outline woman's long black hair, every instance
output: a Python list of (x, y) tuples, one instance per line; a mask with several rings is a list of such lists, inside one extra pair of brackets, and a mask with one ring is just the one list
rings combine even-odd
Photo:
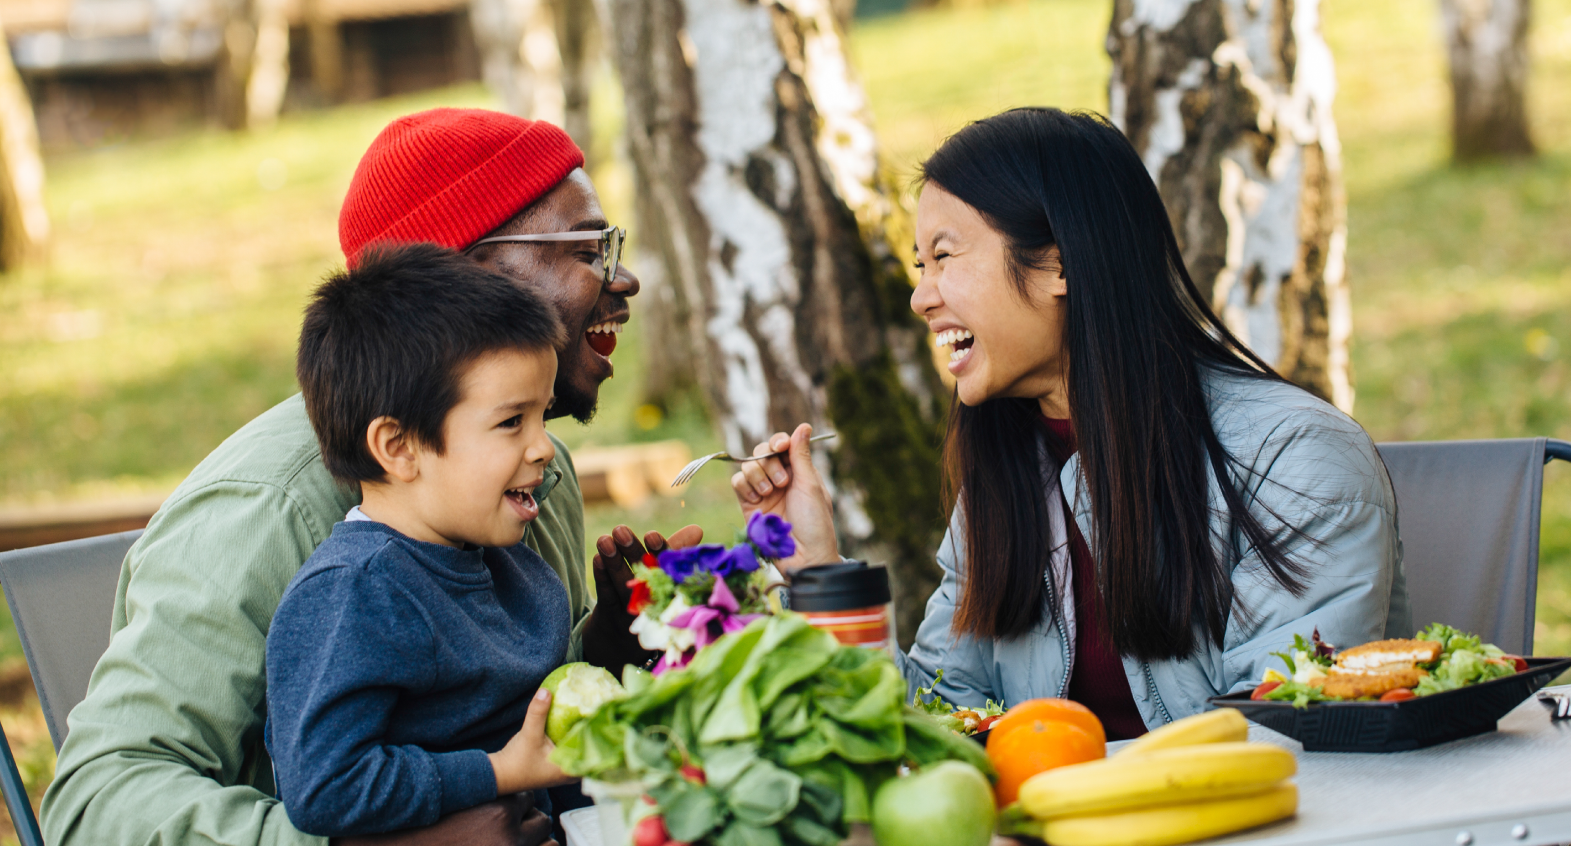
[[(1302, 591), (1303, 569), (1284, 554), (1282, 531), (1269, 531), (1249, 511), (1211, 422), (1202, 377), (1208, 368), (1279, 382), (1282, 378), (1238, 340), (1217, 318), (1187, 273), (1162, 200), (1139, 156), (1121, 132), (1097, 114), (1023, 107), (971, 124), (947, 140), (923, 166), (922, 179), (972, 206), (1005, 239), (1019, 294), (1027, 299), (1025, 268), (1047, 269), (1049, 249), (1057, 246), (1068, 289), (1064, 339), (1067, 393), (1094, 529), (1088, 541), (1097, 565), (1097, 586), (1112, 640), (1120, 653), (1148, 660), (1191, 655), (1201, 636), (1220, 646), (1233, 608), (1229, 568), (1213, 546), (1208, 471), (1215, 475), (1239, 539), (1258, 552), (1270, 577), (1295, 594)], [(1045, 530), (1049, 506), (1036, 450), (1044, 431), (1035, 399), (993, 399), (971, 408), (954, 401), (945, 446), (946, 485), (964, 513), (967, 566), (955, 620), (955, 630), (986, 637), (1015, 637), (1042, 623), (1049, 548)]]

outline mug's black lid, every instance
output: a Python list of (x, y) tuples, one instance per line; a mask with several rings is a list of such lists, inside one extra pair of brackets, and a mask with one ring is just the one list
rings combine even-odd
[(860, 560), (799, 569), (793, 576), (789, 591), (790, 609), (794, 611), (841, 611), (883, 605), (890, 602), (891, 596), (887, 569), (883, 566), (871, 567)]

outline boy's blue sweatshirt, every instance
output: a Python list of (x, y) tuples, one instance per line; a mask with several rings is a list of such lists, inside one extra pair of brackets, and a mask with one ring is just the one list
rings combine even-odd
[(292, 823), (303, 832), (328, 836), (350, 836), (433, 824), (443, 816), (496, 798), (496, 782), (487, 753), (500, 750), (520, 729), (530, 700), (545, 676), (565, 660), (571, 631), (566, 590), (551, 567), (526, 546), (464, 550), (413, 540), (378, 522), (339, 522), (285, 590), (267, 637), (267, 748), (273, 760), (278, 790)]

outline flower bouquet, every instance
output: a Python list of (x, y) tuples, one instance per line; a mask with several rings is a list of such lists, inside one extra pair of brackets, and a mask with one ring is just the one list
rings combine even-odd
[(770, 588), (766, 563), (795, 554), (790, 524), (774, 514), (753, 513), (742, 536), (734, 546), (705, 545), (645, 555), (642, 563), (633, 565), (635, 578), (628, 583), (632, 591), (627, 611), (636, 617), (630, 629), (645, 649), (663, 652), (652, 671), (657, 676), (668, 670), (686, 666), (697, 652), (723, 635), (743, 629), (751, 621), (770, 612), (766, 594)]

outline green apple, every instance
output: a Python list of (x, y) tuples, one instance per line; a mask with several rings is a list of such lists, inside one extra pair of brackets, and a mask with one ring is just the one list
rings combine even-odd
[(987, 846), (992, 837), (996, 816), (995, 797), (987, 779), (975, 766), (958, 761), (944, 761), (902, 778), (891, 779), (880, 787), (875, 797), (872, 810), (872, 823), (875, 840), (881, 846)]
[(626, 697), (626, 691), (607, 670), (582, 662), (564, 664), (548, 675), (541, 686), (553, 695), (545, 733), (553, 743), (561, 743), (572, 726), (592, 714), (607, 702)]

